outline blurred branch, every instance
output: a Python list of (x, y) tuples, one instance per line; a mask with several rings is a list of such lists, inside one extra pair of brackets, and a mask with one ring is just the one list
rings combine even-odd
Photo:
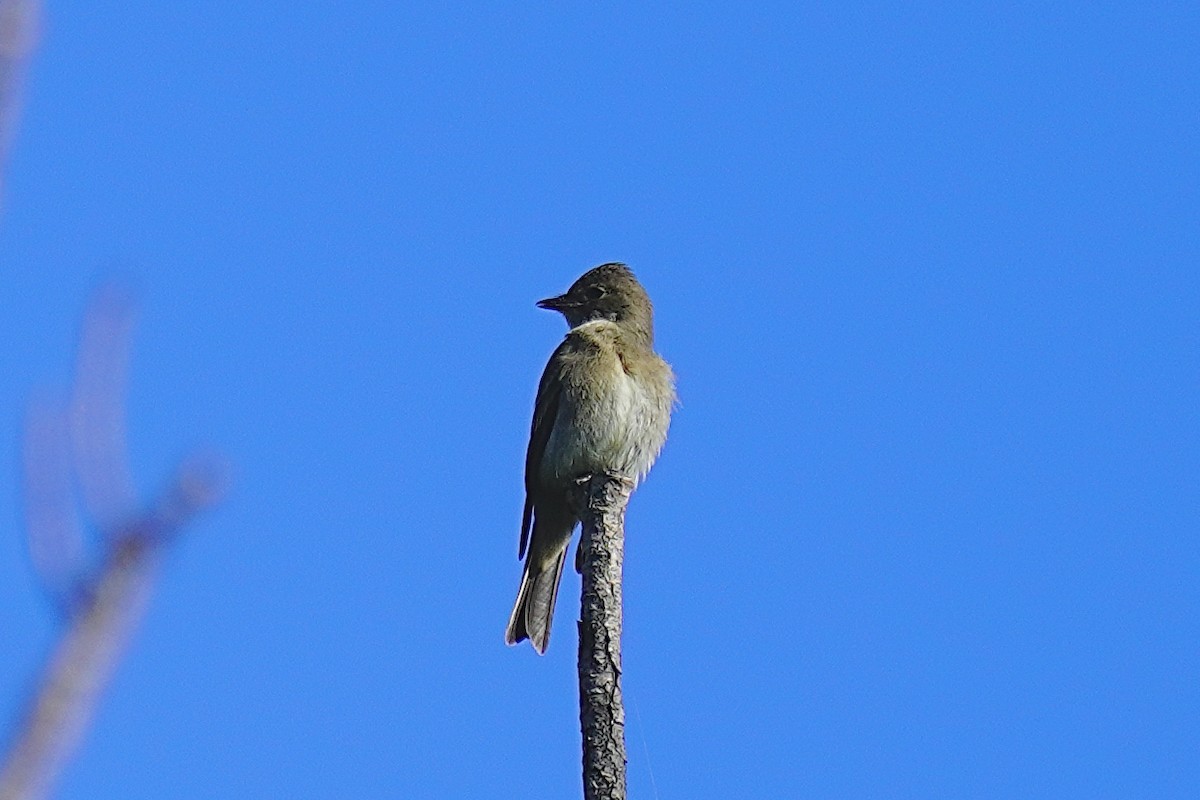
[(625, 717), (621, 688), (622, 577), (624, 536), (624, 513), (634, 485), (629, 479), (616, 474), (594, 475), (586, 484), (587, 497), (582, 510), (582, 536), (580, 544), (580, 570), (582, 577), (581, 619), (579, 625), (578, 669), (580, 688), (580, 715), (583, 744), (583, 779), (585, 800), (624, 800), (626, 793)]
[[(132, 323), (131, 304), (112, 290), (98, 296), (84, 324), (72, 402), (56, 404), (42, 399), (32, 404), (25, 445), (26, 511), (30, 552), (40, 581), (67, 614), (66, 628), (42, 670), (35, 689), (18, 723), (0, 773), (0, 800), (29, 800), (45, 797), (78, 744), (142, 614), (165, 547), (195, 514), (217, 501), (222, 483), (214, 472), (186, 465), (156, 505), (139, 511), (127, 469), (124, 429), (124, 390)], [(81, 494), (84, 516), (98, 532), (95, 566), (87, 564), (81, 529), (73, 501), (73, 487)]]
[(60, 606), (69, 606), (71, 593), (81, 579), (79, 574), (84, 562), (84, 546), (83, 533), (73, 505), (72, 494), (70, 439), (66, 410), (47, 397), (34, 399), (27, 420), (24, 446), (25, 508), (28, 544), (33, 567), (43, 587)]
[(41, 0), (0, 0), (0, 189), (3, 185), (3, 170), (14, 138), (20, 103), (20, 90), (29, 59), (36, 44), (40, 26), (41, 12)]
[(115, 531), (138, 504), (127, 458), (125, 414), (129, 363), (131, 354), (134, 310), (132, 298), (114, 287), (107, 287), (101, 291), (85, 321), (81, 337), (68, 418), (76, 479), (83, 504), (95, 526), (102, 532)]

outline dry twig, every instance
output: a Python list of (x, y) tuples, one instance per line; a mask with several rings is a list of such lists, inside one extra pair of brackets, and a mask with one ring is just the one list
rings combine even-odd
[[(32, 561), (44, 588), (66, 614), (66, 627), (48, 659), (18, 723), (0, 771), (0, 800), (30, 800), (45, 797), (81, 738), (143, 612), (165, 546), (197, 512), (217, 501), (221, 483), (212, 471), (185, 466), (160, 501), (148, 510), (139, 509), (125, 462), (124, 395), (132, 321), (130, 304), (110, 290), (99, 297), (87, 318), (81, 342), (72, 402), (57, 405), (44, 400), (33, 403), (27, 430), (25, 460), (28, 537)], [(84, 515), (97, 531), (99, 555), (94, 565), (86, 562), (84, 540), (73, 500), (74, 488), (81, 497)]]

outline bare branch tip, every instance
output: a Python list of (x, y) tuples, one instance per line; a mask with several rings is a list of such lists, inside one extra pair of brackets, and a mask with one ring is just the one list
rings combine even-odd
[(157, 535), (168, 537), (173, 536), (186, 523), (196, 515), (218, 504), (226, 493), (229, 483), (229, 469), (225, 461), (212, 457), (194, 457), (181, 465), (172, 484), (164, 494), (155, 515)]
[(0, 0), (0, 58), (16, 60), (27, 58), (36, 45), (40, 32), (40, 0)]
[(223, 459), (211, 456), (192, 458), (181, 467), (177, 476), (175, 490), (179, 497), (194, 511), (200, 511), (211, 507), (219, 503), (228, 491), (231, 480), (229, 463)]

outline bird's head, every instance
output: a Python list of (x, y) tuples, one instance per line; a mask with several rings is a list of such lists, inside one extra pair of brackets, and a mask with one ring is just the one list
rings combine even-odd
[(572, 328), (587, 322), (604, 318), (651, 336), (653, 309), (647, 293), (626, 265), (614, 262), (595, 267), (584, 274), (562, 295), (542, 300), (537, 303), (540, 308), (560, 311)]

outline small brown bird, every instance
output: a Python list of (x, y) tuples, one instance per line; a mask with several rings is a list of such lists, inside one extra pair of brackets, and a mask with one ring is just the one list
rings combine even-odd
[(529, 638), (538, 654), (546, 651), (554, 608), (569, 543), (578, 519), (569, 502), (569, 492), (579, 478), (612, 470), (638, 482), (648, 472), (665, 442), (675, 398), (674, 381), (670, 366), (653, 350), (653, 309), (648, 295), (626, 265), (609, 262), (586, 272), (562, 295), (540, 301), (537, 306), (561, 312), (571, 329), (550, 358), (539, 383), (525, 467), (526, 498), (518, 554), (525, 559), (523, 578), (505, 637), (509, 645)]

